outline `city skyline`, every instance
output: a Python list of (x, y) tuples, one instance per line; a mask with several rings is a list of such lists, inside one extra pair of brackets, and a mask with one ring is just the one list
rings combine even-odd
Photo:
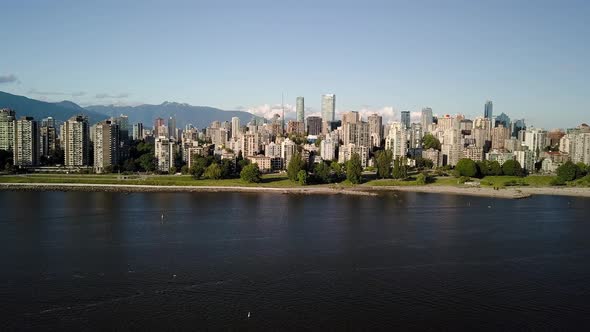
[[(0, 36), (10, 49), (0, 60), (0, 90), (48, 101), (71, 100), (84, 106), (100, 104), (158, 104), (166, 100), (233, 110), (248, 110), (260, 116), (279, 103), (283, 92), (291, 105), (297, 96), (305, 96), (309, 114), (321, 111), (320, 94), (333, 93), (339, 96), (336, 112), (359, 111), (384, 113), (405, 110), (416, 112), (429, 106), (438, 114), (464, 114), (471, 117), (480, 114), (482, 101), (493, 100), (496, 114), (505, 113), (514, 118), (526, 118), (537, 127), (567, 127), (583, 121), (583, 116), (589, 107), (584, 87), (589, 85), (590, 69), (587, 43), (581, 38), (589, 32), (583, 20), (590, 12), (590, 5), (581, 1), (568, 1), (569, 6), (546, 1), (482, 4), (454, 0), (443, 6), (434, 1), (421, 4), (374, 1), (369, 4), (346, 4), (333, 2), (286, 4), (259, 1), (247, 5), (236, 2), (233, 6), (182, 2), (157, 2), (149, 4), (131, 1), (124, 4), (106, 1), (99, 4), (59, 1), (48, 4), (34, 1), (30, 3), (4, 3), (0, 5), (7, 25), (19, 28), (0, 30)], [(480, 24), (489, 17), (493, 17), (492, 24)], [(101, 17), (109, 17), (109, 24), (103, 24)], [(22, 24), (34, 19), (39, 25)], [(43, 49), (43, 59), (38, 58), (38, 49)], [(44, 26), (41, 34), (35, 26)], [(353, 20), (360, 24), (343, 24)], [(88, 18), (88, 11), (97, 14)], [(552, 117), (558, 111), (560, 118)]]

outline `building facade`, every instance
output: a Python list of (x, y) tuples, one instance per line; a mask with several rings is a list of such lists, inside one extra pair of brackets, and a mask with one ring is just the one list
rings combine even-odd
[(88, 119), (84, 116), (75, 116), (66, 121), (62, 126), (61, 132), (62, 138), (62, 143), (64, 150), (64, 164), (69, 167), (75, 167), (88, 166), (90, 163), (90, 143)]
[(14, 145), (13, 150), (14, 166), (37, 166), (39, 161), (39, 155), (40, 151), (39, 144), (39, 134), (37, 122), (31, 117), (23, 117), (15, 122)]

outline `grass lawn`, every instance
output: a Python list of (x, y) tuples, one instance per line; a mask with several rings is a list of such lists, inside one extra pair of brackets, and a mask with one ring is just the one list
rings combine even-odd
[(408, 180), (386, 179), (374, 179), (376, 180), (371, 180), (364, 183), (363, 185), (370, 186), (417, 186), (416, 180)]
[(507, 182), (513, 182), (524, 185), (534, 187), (547, 187), (551, 186), (550, 183), (554, 176), (531, 175), (526, 177), (506, 176), (487, 176), (479, 180), (482, 187), (505, 187)]
[[(301, 186), (297, 183), (290, 181), (285, 174), (266, 174), (262, 176), (262, 182), (257, 184), (244, 183), (241, 179), (231, 179), (211, 180), (207, 179), (195, 180), (189, 175), (150, 175), (146, 176), (130, 175), (125, 179), (119, 179), (117, 174), (27, 174), (23, 175), (0, 175), (0, 183), (72, 183), (105, 184), (152, 185), (177, 186), (230, 186), (283, 188)], [(543, 176), (531, 175), (524, 178), (508, 176), (488, 176), (481, 179), (473, 179), (480, 182), (482, 187), (506, 187), (508, 182), (514, 182), (518, 185), (526, 185), (532, 187), (548, 187), (554, 176)], [(408, 180), (380, 179), (365, 175), (366, 182), (361, 186), (419, 186), (415, 179), (411, 176)], [(429, 184), (435, 186), (462, 186), (457, 183), (458, 179), (454, 177), (436, 177), (434, 182)], [(342, 188), (355, 187), (348, 179), (336, 184), (312, 185), (310, 186), (326, 186)]]
[(240, 178), (232, 179), (210, 180), (209, 179), (197, 180), (193, 179), (190, 175), (151, 175), (144, 177), (133, 175), (127, 177), (127, 179), (119, 179), (117, 174), (112, 174), (103, 175), (91, 174), (86, 175), (80, 174), (28, 174), (26, 175), (10, 175), (0, 176), (0, 183), (76, 183), (99, 184), (117, 184), (140, 185), (188, 186), (240, 186), (263, 187), (295, 187), (300, 185), (288, 180), (287, 176), (282, 174), (270, 174), (262, 176), (262, 182), (257, 184), (251, 184), (243, 182)]

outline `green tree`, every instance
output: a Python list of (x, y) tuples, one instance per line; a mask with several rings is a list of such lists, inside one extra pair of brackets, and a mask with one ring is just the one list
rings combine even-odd
[(108, 165), (103, 168), (102, 173), (108, 174), (113, 173), (114, 169), (115, 168), (111, 165)]
[(127, 172), (134, 172), (137, 170), (137, 166), (136, 161), (132, 158), (128, 158), (130, 159), (126, 159), (123, 164), (123, 170)]
[(428, 149), (432, 148), (433, 149), (440, 150), (441, 146), (441, 144), (439, 140), (431, 134), (427, 133), (428, 134), (425, 134), (422, 140), (422, 145), (424, 149)]
[(455, 167), (455, 172), (456, 172), (458, 176), (470, 177), (474, 177), (476, 176), (478, 172), (476, 163), (472, 160), (471, 159), (463, 158), (464, 159), (460, 159)]
[(305, 165), (304, 161), (301, 159), (301, 155), (298, 151), (292, 155), (292, 156), (287, 167), (287, 173), (288, 177), (291, 181), (296, 182), (298, 181), (298, 175), (299, 171), (303, 170)]
[(0, 165), (5, 165), (8, 163), (12, 165), (13, 163), (13, 154), (11, 151), (5, 150), (0, 150)]
[(184, 175), (191, 174), (189, 173), (189, 169), (188, 165), (183, 165), (181, 168), (181, 173)]
[(407, 159), (404, 157), (397, 156), (393, 162), (392, 178), (396, 179), (406, 179), (407, 177)]
[(338, 181), (342, 179), (344, 175), (343, 165), (337, 162), (332, 162), (330, 165), (330, 167), (332, 171), (336, 181)]
[(428, 179), (427, 175), (423, 173), (419, 173), (416, 177), (416, 183), (419, 185), (424, 185), (428, 183)]
[(502, 175), (502, 168), (498, 161), (494, 161), (484, 160), (485, 161), (480, 161), (476, 162), (479, 173), (479, 175), (483, 177), (486, 176), (497, 176)]
[(200, 179), (202, 175), (203, 175), (205, 171), (205, 167), (203, 165), (197, 164), (193, 164), (189, 169), (189, 174), (195, 179)]
[(316, 164), (314, 168), (314, 177), (317, 182), (322, 183), (330, 183), (332, 178), (331, 173), (330, 167), (324, 162), (319, 162), (321, 163)]
[(232, 160), (228, 159), (223, 159), (220, 166), (221, 168), (221, 178), (230, 178), (233, 176), (234, 172), (234, 164)]
[(171, 174), (175, 174), (177, 172), (177, 168), (175, 166), (171, 166), (169, 170), (170, 175)]
[(221, 178), (222, 174), (222, 170), (218, 163), (211, 163), (206, 169), (204, 173), (204, 177), (208, 179), (210, 179), (217, 180)]
[(360, 184), (362, 181), (362, 165), (360, 156), (356, 153), (354, 153), (351, 157), (351, 158), (347, 163), (346, 175), (348, 180), (353, 184)]
[(503, 172), (502, 167), (498, 161), (492, 161), (488, 163), (488, 174), (494, 176), (499, 176), (503, 174)]
[(144, 171), (148, 172), (152, 172), (155, 170), (156, 166), (156, 160), (153, 154), (145, 153), (147, 154), (142, 154), (139, 159), (139, 165)]
[(297, 175), (299, 185), (306, 185), (308, 180), (308, 176), (306, 171), (304, 170), (300, 170)]
[(523, 176), (524, 174), (523, 170), (519, 162), (515, 160), (508, 160), (503, 163), (502, 168), (502, 173), (507, 176)]
[(578, 166), (572, 162), (571, 161), (567, 161), (567, 162), (559, 166), (556, 171), (557, 172), (557, 176), (558, 178), (561, 182), (572, 181), (580, 177), (581, 172)]
[(391, 150), (383, 150), (377, 152), (376, 159), (377, 174), (379, 178), (390, 178), (391, 174), (392, 166), (391, 166), (393, 159), (393, 154)]
[(428, 169), (432, 169), (434, 166), (434, 164), (432, 160), (421, 157), (416, 157), (415, 160), (416, 168), (419, 169), (423, 169), (427, 168)]
[(244, 182), (251, 183), (257, 183), (261, 182), (261, 173), (259, 169), (257, 164), (249, 164), (244, 167), (240, 173), (240, 177)]
[(587, 165), (582, 162), (575, 163), (579, 170), (579, 175), (578, 173), (577, 178), (583, 177), (587, 175), (588, 173), (588, 165)]

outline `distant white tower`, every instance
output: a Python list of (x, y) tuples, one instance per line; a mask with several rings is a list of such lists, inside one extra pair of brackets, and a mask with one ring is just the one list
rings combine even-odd
[(232, 138), (236, 138), (239, 136), (240, 124), (240, 119), (237, 117), (232, 117), (231, 122), (231, 132)]

